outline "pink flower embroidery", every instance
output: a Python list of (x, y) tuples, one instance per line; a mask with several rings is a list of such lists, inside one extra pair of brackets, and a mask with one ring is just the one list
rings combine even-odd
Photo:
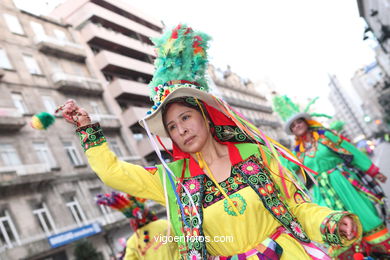
[(293, 221), (292, 221), (290, 225), (292, 229), (293, 232), (300, 237), (302, 238), (306, 235), (304, 235), (302, 230), (300, 226), (297, 222)]
[(187, 188), (191, 195), (192, 194), (193, 194), (199, 191), (200, 187), (200, 185), (198, 181), (196, 180), (188, 180), (190, 181), (186, 182), (184, 186)]
[(190, 251), (189, 255), (189, 259), (194, 260), (199, 260), (203, 258), (201, 256), (200, 253), (194, 250), (193, 250), (191, 251)]
[(247, 174), (252, 175), (257, 174), (259, 171), (259, 166), (256, 164), (252, 162), (248, 162), (244, 164), (240, 167), (243, 172)]

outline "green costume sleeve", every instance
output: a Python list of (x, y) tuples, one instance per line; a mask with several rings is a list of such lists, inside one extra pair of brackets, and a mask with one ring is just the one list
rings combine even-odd
[(379, 170), (372, 162), (368, 156), (359, 150), (353, 145), (347, 141), (336, 135), (330, 131), (326, 131), (325, 136), (330, 139), (330, 140), (346, 150), (353, 155), (353, 159), (351, 163), (354, 166), (360, 170), (372, 176), (375, 176), (379, 171)]

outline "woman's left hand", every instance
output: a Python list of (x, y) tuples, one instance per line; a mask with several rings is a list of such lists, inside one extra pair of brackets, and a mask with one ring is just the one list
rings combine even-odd
[(384, 174), (380, 173), (377, 173), (375, 176), (375, 178), (379, 180), (380, 182), (385, 183), (387, 179), (387, 178)]
[(340, 234), (350, 240), (354, 239), (357, 235), (357, 225), (354, 221), (350, 216), (346, 216), (342, 218), (339, 223), (339, 230)]

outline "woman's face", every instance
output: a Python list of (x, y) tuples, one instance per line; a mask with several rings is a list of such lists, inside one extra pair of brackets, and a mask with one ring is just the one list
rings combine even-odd
[(306, 134), (308, 130), (308, 125), (304, 118), (300, 118), (293, 121), (293, 122), (290, 127), (290, 129), (295, 136), (300, 137)]
[(200, 112), (192, 108), (183, 105), (179, 103), (174, 103), (168, 107), (165, 118), (165, 122), (166, 128), (172, 140), (183, 152), (192, 153), (200, 152), (208, 140), (211, 136), (209, 129), (206, 125), (204, 118)]

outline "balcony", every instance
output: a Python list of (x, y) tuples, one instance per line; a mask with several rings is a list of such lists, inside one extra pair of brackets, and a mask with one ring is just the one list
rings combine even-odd
[(92, 46), (98, 46), (104, 49), (109, 49), (107, 50), (115, 49), (115, 52), (120, 53), (131, 56), (137, 59), (142, 59), (149, 55), (150, 56), (155, 57), (155, 53), (152, 46), (141, 42), (141, 41), (111, 30), (90, 22), (86, 26), (82, 28), (81, 32), (85, 41)]
[(138, 107), (132, 106), (134, 107), (129, 107), (123, 114), (124, 123), (126, 127), (131, 127), (144, 117), (149, 109), (147, 108), (142, 107)]
[(0, 166), (0, 186), (2, 187), (16, 185), (26, 184), (36, 182), (41, 182), (56, 178), (53, 174), (47, 174), (51, 172), (51, 168), (48, 164), (44, 164), (40, 163), (40, 164), (17, 165), (9, 166)]
[(47, 173), (51, 171), (51, 169), (49, 165), (45, 164), (32, 164), (28, 165), (21, 165), (5, 166), (1, 166), (0, 169), (0, 173), (11, 173), (13, 172), (20, 176), (34, 174), (38, 174)]
[(249, 109), (254, 110), (262, 111), (263, 112), (272, 113), (273, 111), (271, 107), (266, 106), (258, 104), (235, 98), (229, 97), (224, 97), (224, 100), (230, 104), (230, 105), (240, 107)]
[[(145, 135), (144, 134), (142, 139), (137, 140), (137, 148), (140, 155), (140, 156), (145, 157), (149, 155), (150, 154), (155, 152), (150, 142), (148, 137)], [(162, 137), (161, 140), (164, 145), (168, 150), (172, 150), (172, 143), (171, 139), (166, 137)], [(161, 152), (166, 150), (161, 146), (157, 140), (156, 141)]]
[(86, 59), (86, 54), (83, 46), (78, 44), (67, 41), (60, 40), (56, 38), (44, 35), (40, 36), (34, 37), (35, 44), (39, 51), (43, 52), (43, 53), (55, 56), (59, 56), (66, 59), (82, 62)]
[(130, 80), (128, 80), (116, 78), (108, 87), (108, 89), (112, 95), (112, 96), (118, 100), (124, 100), (133, 102), (137, 102), (141, 101), (142, 103), (146, 103), (150, 102), (151, 105), (152, 103), (150, 100), (149, 94), (149, 90), (147, 84), (142, 83)]
[(118, 130), (121, 126), (119, 119), (114, 115), (106, 114), (90, 114), (91, 120), (99, 122), (103, 130)]
[(280, 123), (276, 121), (272, 121), (263, 119), (255, 119), (251, 122), (254, 122), (257, 126), (261, 127), (262, 126), (268, 126), (276, 128), (277, 127), (281, 126), (281, 124)]
[(51, 78), (53, 82), (55, 87), (60, 91), (64, 93), (73, 93), (79, 94), (99, 96), (103, 93), (103, 89), (101, 83), (96, 79), (68, 74), (59, 72), (52, 74)]
[(154, 71), (154, 66), (152, 64), (135, 59), (115, 53), (105, 50), (98, 53), (95, 57), (96, 64), (101, 71), (110, 74), (119, 74), (127, 76), (134, 78), (142, 77), (148, 81), (152, 79), (152, 75)]
[[(104, 20), (109, 21), (119, 27), (123, 30), (130, 30), (145, 36), (146, 37), (159, 37), (160, 33), (145, 26), (137, 22), (135, 22), (117, 13), (91, 2), (87, 2), (78, 9), (76, 14), (71, 13), (67, 21), (71, 23), (75, 27), (81, 27), (87, 21), (95, 18), (96, 16), (99, 20)], [(100, 22), (104, 24), (104, 21)], [(117, 3), (114, 4), (117, 5)]]
[(0, 108), (0, 129), (13, 130), (18, 130), (22, 128), (26, 123), (26, 122), (22, 114), (15, 108)]

